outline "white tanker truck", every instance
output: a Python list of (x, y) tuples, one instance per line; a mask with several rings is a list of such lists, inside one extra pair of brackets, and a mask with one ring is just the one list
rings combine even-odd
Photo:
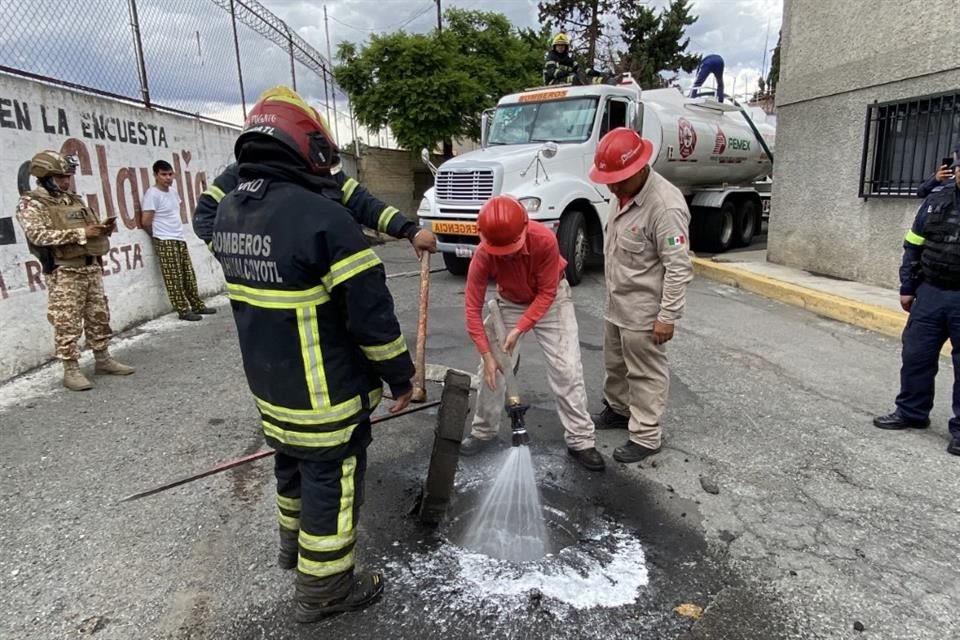
[(519, 198), (532, 218), (554, 230), (567, 263), (567, 278), (573, 286), (580, 282), (588, 257), (602, 255), (604, 231), (611, 193), (604, 186), (591, 183), (587, 176), (598, 142), (610, 129), (630, 125), (654, 143), (653, 167), (685, 194), (691, 209), (691, 244), (697, 249), (721, 253), (731, 247), (748, 245), (761, 227), (762, 213), (768, 209), (775, 128), (766, 122), (762, 111), (717, 102), (713, 97), (687, 98), (676, 88), (644, 91), (627, 75), (617, 85), (553, 86), (529, 90), (500, 98), (496, 108), (484, 114), (480, 149), (449, 160), (434, 168), (425, 149), (421, 155), (435, 175), (435, 185), (425, 193), (418, 212), (421, 223), (435, 231), (447, 270), (457, 275), (465, 274), (478, 241), (476, 219), (480, 206), (492, 195), (507, 193)]

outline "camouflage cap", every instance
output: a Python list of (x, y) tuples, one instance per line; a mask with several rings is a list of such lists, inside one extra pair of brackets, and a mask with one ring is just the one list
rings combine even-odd
[(41, 179), (52, 175), (67, 176), (74, 175), (78, 166), (78, 162), (75, 156), (65, 156), (55, 151), (50, 150), (46, 150), (36, 154), (31, 160), (29, 170), (31, 175)]

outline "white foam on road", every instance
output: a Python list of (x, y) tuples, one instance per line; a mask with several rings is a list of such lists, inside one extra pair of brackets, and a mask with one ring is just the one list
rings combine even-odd
[[(59, 361), (53, 360), (47, 364), (15, 378), (0, 386), (0, 412), (61, 391), (66, 392), (62, 384), (62, 366)], [(111, 340), (110, 347), (111, 354), (120, 356), (124, 350), (147, 339), (185, 327), (187, 323), (180, 320), (175, 313), (171, 313), (132, 328), (127, 332)], [(208, 306), (217, 307), (221, 313), (228, 309), (228, 298), (224, 293), (206, 300)], [(87, 367), (93, 363), (93, 354), (88, 348), (81, 353), (80, 363), (81, 367)]]

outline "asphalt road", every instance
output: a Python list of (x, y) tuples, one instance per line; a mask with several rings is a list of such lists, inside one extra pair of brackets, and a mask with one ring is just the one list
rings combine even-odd
[[(0, 389), (0, 637), (38, 640), (92, 636), (98, 639), (161, 638), (639, 638), (676, 639), (873, 638), (916, 640), (960, 637), (960, 582), (954, 541), (960, 528), (960, 460), (946, 454), (950, 366), (945, 360), (932, 429), (905, 433), (883, 433), (870, 426), (871, 415), (888, 410), (897, 387), (898, 343), (733, 289), (698, 280), (690, 288), (687, 313), (669, 350), (673, 374), (663, 453), (641, 465), (609, 464), (602, 476), (587, 473), (568, 462), (535, 341), (522, 345), (521, 392), (534, 405), (528, 415), (537, 477), (552, 505), (576, 516), (580, 541), (559, 557), (571, 565), (516, 573), (464, 556), (446, 530), (427, 531), (406, 515), (425, 476), (435, 414), (428, 412), (376, 426), (361, 528), (360, 563), (385, 569), (388, 593), (374, 608), (305, 627), (289, 622), (292, 575), (275, 568), (275, 525), (270, 461), (259, 462), (138, 501), (118, 504), (119, 497), (262, 448), (254, 410), (242, 379), (234, 329), (225, 300), (216, 300), (221, 314), (191, 324), (163, 318), (126, 335), (115, 352), (138, 369), (132, 378), (97, 378), (94, 391), (73, 395), (57, 386), (58, 368), (45, 368)], [(462, 280), (443, 272), (432, 278), (428, 362), (472, 371), (477, 360), (462, 327)], [(598, 409), (602, 382), (602, 276), (594, 270), (574, 291), (591, 409)], [(460, 462), (458, 505), (489, 484), (502, 452)], [(389, 280), (412, 350), (419, 284), (414, 276)], [(394, 275), (417, 270), (409, 246), (395, 242), (377, 249)], [(601, 451), (609, 455), (625, 435), (601, 432)], [(706, 610), (698, 621), (673, 611), (685, 602)], [(713, 481), (720, 493), (705, 493), (701, 479)], [(511, 589), (540, 579), (540, 589)]]

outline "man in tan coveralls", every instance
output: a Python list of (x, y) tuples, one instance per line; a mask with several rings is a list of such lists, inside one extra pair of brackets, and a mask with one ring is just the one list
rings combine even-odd
[(109, 309), (103, 286), (101, 257), (109, 251), (108, 237), (115, 228), (115, 218), (101, 224), (97, 214), (85, 205), (80, 197), (70, 192), (71, 177), (76, 171), (77, 162), (54, 151), (43, 151), (34, 156), (29, 165), (30, 174), (38, 179), (37, 187), (20, 198), (16, 211), (16, 217), (26, 236), (32, 253), (39, 258), (47, 278), (48, 294), (48, 319), (54, 327), (56, 357), (63, 362), (64, 372), (63, 383), (69, 390), (78, 391), (90, 389), (92, 385), (79, 368), (79, 339), (85, 330), (88, 344), (94, 352), (96, 373), (126, 375), (133, 373), (134, 369), (118, 362), (109, 355), (108, 346), (112, 333), (109, 323)]
[(689, 210), (681, 192), (648, 165), (654, 146), (632, 129), (619, 128), (607, 133), (598, 146), (590, 177), (595, 182), (607, 185), (614, 196), (608, 218), (605, 242), (605, 273), (607, 292), (604, 356), (605, 362), (604, 411), (594, 419), (598, 429), (629, 428), (628, 442), (614, 451), (614, 460), (626, 463), (639, 461), (661, 451), (661, 419), (668, 397), (669, 373), (665, 344), (673, 337), (675, 324), (684, 309), (686, 285), (692, 280), (693, 274), (688, 247)]

